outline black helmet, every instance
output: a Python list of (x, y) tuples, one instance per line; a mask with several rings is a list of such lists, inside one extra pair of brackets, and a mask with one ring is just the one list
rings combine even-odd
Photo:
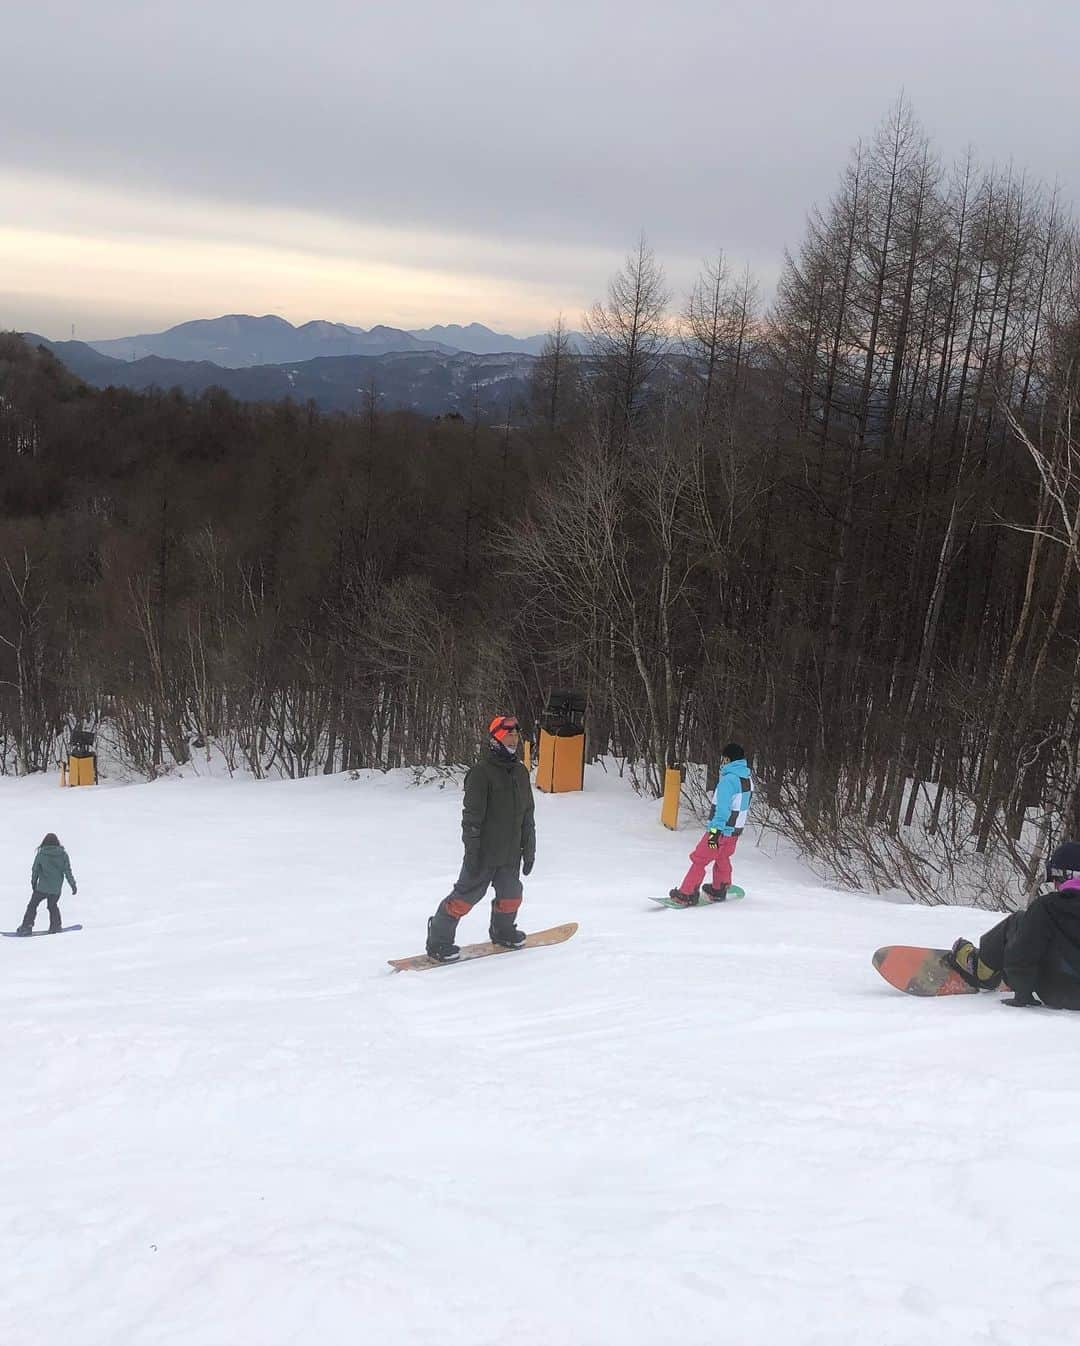
[(1067, 879), (1080, 876), (1080, 842), (1067, 841), (1060, 844), (1052, 853), (1046, 863), (1046, 877), (1049, 882), (1061, 882)]

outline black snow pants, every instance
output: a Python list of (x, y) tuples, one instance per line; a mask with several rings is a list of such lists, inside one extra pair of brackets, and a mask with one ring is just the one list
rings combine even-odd
[(34, 890), (20, 926), (20, 931), (30, 932), (33, 928), (38, 908), (43, 901), (47, 903), (50, 922), (49, 928), (51, 932), (59, 932), (63, 926), (59, 909), (59, 894), (48, 894), (40, 891)]
[(472, 909), (485, 895), (489, 887), (494, 886), (490, 931), (492, 937), (514, 929), (516, 914), (522, 902), (523, 890), (520, 875), (520, 863), (472, 870), (464, 864), (450, 894), (440, 903), (432, 920), (431, 933), (433, 938), (450, 943), (454, 942), (458, 921)]
[[(1045, 1004), (1054, 1008), (1080, 1009), (1080, 979), (1067, 968), (1050, 948), (1040, 961), (1035, 986), (1036, 993)], [(1005, 971), (1009, 958), (1010, 945), (1018, 935), (1025, 912), (1014, 912), (984, 933), (979, 942), (978, 951), (979, 960), (996, 971)]]

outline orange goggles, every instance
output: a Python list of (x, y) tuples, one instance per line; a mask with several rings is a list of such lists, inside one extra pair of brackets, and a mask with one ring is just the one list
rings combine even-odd
[(511, 716), (495, 716), (489, 726), (489, 734), (501, 742), (506, 734), (520, 731), (520, 725), (517, 719)]

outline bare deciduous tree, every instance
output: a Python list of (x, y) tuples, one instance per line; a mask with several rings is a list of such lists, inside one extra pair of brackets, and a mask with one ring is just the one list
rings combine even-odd
[(610, 279), (606, 302), (597, 302), (583, 320), (593, 362), (594, 396), (602, 435), (608, 444), (619, 449), (625, 445), (642, 412), (644, 397), (650, 379), (657, 373), (667, 349), (669, 333), (668, 310), (669, 296), (662, 269), (643, 235), (635, 252), (628, 257), (623, 268)]

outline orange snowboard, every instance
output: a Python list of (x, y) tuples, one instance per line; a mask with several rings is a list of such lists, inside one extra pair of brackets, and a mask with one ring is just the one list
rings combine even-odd
[(887, 946), (877, 950), (873, 956), (873, 964), (884, 979), (897, 989), (911, 995), (926, 997), (978, 994), (978, 989), (971, 986), (945, 960), (948, 950), (907, 946)]
[(389, 960), (389, 965), (397, 971), (406, 970), (424, 970), (428, 968), (444, 966), (454, 966), (459, 963), (482, 957), (518, 952), (518, 950), (558, 944), (570, 938), (578, 929), (578, 923), (568, 923), (542, 931), (528, 934), (524, 942), (513, 949), (487, 942), (461, 947), (459, 958), (450, 963), (442, 963), (423, 954), (401, 959)]

